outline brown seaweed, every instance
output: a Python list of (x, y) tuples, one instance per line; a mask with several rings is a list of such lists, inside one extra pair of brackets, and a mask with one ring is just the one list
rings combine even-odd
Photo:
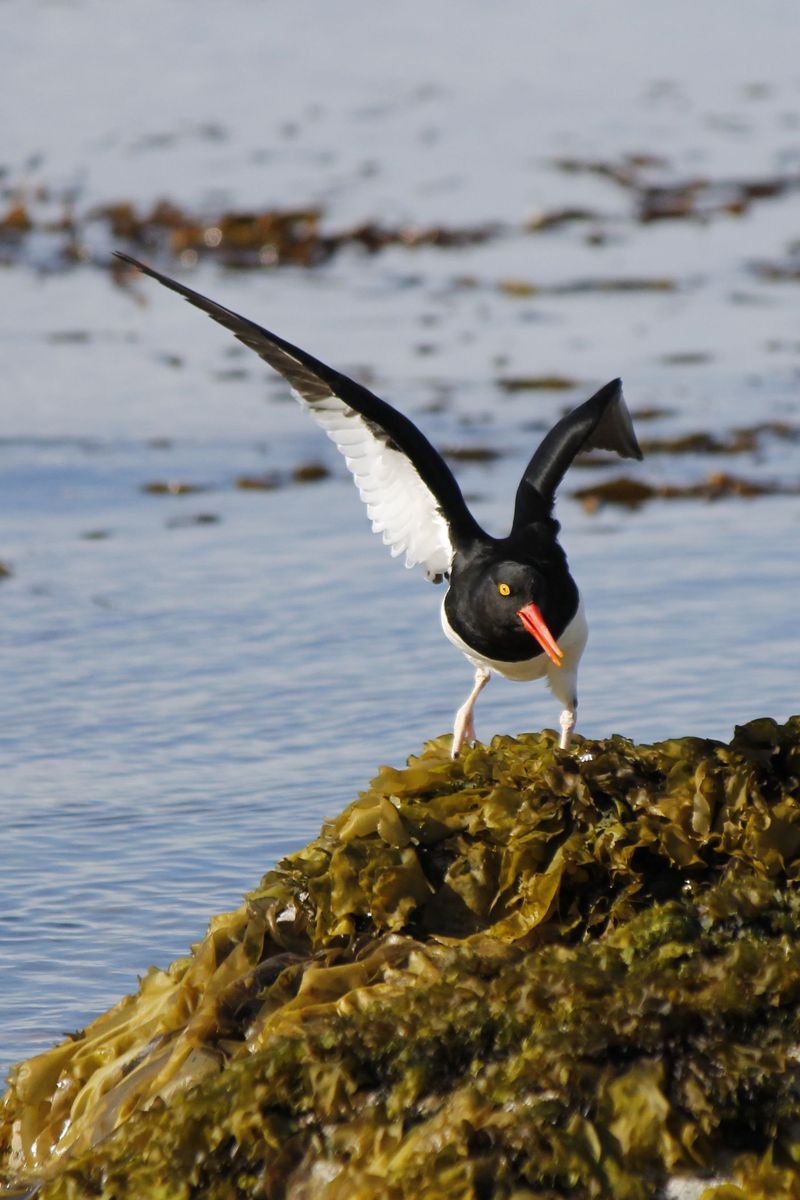
[[(213, 255), (229, 267), (240, 268), (287, 265), (315, 268), (346, 248), (356, 247), (372, 255), (390, 246), (454, 248), (477, 244), (502, 234), (505, 228), (494, 221), (470, 226), (405, 224), (391, 227), (370, 221), (338, 230), (323, 229), (323, 211), (318, 207), (234, 209), (213, 213), (197, 213), (164, 198), (146, 209), (127, 199), (98, 205), (85, 212), (76, 212), (70, 199), (64, 199), (64, 215), (57, 220), (39, 213), (41, 195), (20, 189), (0, 218), (0, 242), (22, 247), (29, 233), (61, 234), (57, 252), (64, 264), (83, 261), (90, 255), (84, 248), (93, 229), (104, 228), (116, 243), (157, 256), (172, 255), (186, 262)], [(128, 279), (128, 270), (119, 263), (109, 266), (114, 279), (121, 283)]]
[(236, 487), (243, 490), (247, 490), (270, 491), (280, 487), (282, 483), (281, 477), (277, 472), (272, 471), (254, 475), (243, 475), (236, 478), (235, 483)]
[(712, 472), (702, 481), (684, 485), (661, 483), (653, 483), (625, 476), (620, 476), (575, 490), (570, 495), (579, 500), (588, 511), (593, 512), (607, 504), (614, 504), (633, 509), (638, 508), (646, 502), (655, 499), (675, 500), (694, 499), (713, 501), (731, 497), (753, 498), (764, 496), (787, 495), (800, 495), (800, 484), (785, 484), (777, 482), (765, 482), (741, 477), (722, 472)]
[(592, 159), (564, 158), (555, 160), (554, 166), (562, 172), (593, 174), (607, 179), (633, 194), (636, 219), (643, 223), (666, 220), (687, 219), (706, 219), (720, 214), (741, 215), (755, 202), (782, 196), (800, 188), (800, 175), (792, 173), (746, 178), (712, 178), (701, 176), (669, 182), (655, 181), (654, 176), (664, 176), (669, 165), (663, 158), (648, 154), (629, 154), (616, 161)]
[(446, 460), (455, 462), (476, 463), (486, 463), (493, 462), (502, 456), (502, 451), (485, 445), (444, 446), (441, 451)]
[[(0, 196), (6, 207), (0, 210), (0, 242), (6, 262), (23, 254), (32, 236), (47, 246), (52, 267), (95, 261), (99, 230), (116, 245), (157, 258), (176, 257), (186, 266), (203, 257), (213, 257), (228, 267), (240, 269), (288, 265), (312, 269), (351, 248), (373, 255), (389, 247), (450, 249), (467, 247), (514, 234), (540, 235), (579, 223), (592, 225), (585, 238), (592, 246), (608, 241), (607, 223), (648, 223), (674, 219), (708, 220), (716, 216), (745, 213), (753, 203), (780, 197), (800, 188), (800, 175), (789, 173), (747, 178), (670, 178), (670, 164), (655, 154), (630, 153), (616, 160), (560, 159), (554, 165), (563, 173), (589, 173), (612, 181), (630, 197), (629, 212), (609, 217), (595, 210), (564, 202), (514, 223), (489, 220), (466, 225), (443, 222), (427, 226), (411, 222), (389, 225), (372, 219), (339, 229), (330, 227), (323, 209), (313, 204), (282, 208), (267, 203), (250, 209), (192, 210), (165, 197), (147, 206), (124, 198), (82, 209), (75, 188), (56, 191), (44, 185), (5, 182)], [(667, 290), (679, 286), (673, 279), (588, 279), (545, 290), (551, 292)], [(785, 264), (756, 264), (753, 271), (765, 279), (796, 279), (796, 254)], [(537, 295), (541, 288), (533, 281), (508, 279), (499, 284), (500, 290), (517, 297)], [(128, 270), (119, 262), (109, 268), (115, 281), (129, 283)]]
[(525, 375), (503, 376), (496, 379), (496, 385), (504, 391), (510, 393), (532, 390), (559, 390), (576, 389), (581, 386), (579, 381), (569, 377), (554, 373), (541, 375)]
[(140, 491), (149, 495), (160, 496), (171, 496), (194, 495), (212, 490), (212, 485), (195, 483), (179, 480), (155, 480), (141, 485)]
[(330, 475), (330, 471), (328, 467), (321, 463), (317, 462), (308, 462), (297, 465), (291, 472), (291, 477), (294, 482), (304, 484), (317, 482), (327, 479)]
[(473, 1200), (524, 1196), (656, 1200), (668, 1178), (723, 1169), (727, 1182), (709, 1187), (705, 1200), (762, 1200), (796, 1196), (800, 1181), (798, 1038), (800, 1031), (800, 717), (781, 725), (764, 718), (738, 728), (729, 744), (690, 737), (639, 747), (617, 736), (560, 751), (553, 733), (497, 738), (452, 762), (443, 736), (400, 770), (384, 766), (366, 792), (325, 827), (316, 840), (269, 871), (238, 911), (217, 917), (191, 955), (145, 976), (138, 991), (68, 1040), (16, 1068), (0, 1109), (0, 1154), (10, 1178), (41, 1182), (41, 1200), (259, 1196), (341, 1200)]

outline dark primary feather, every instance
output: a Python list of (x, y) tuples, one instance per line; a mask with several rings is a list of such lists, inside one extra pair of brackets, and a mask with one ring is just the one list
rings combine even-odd
[(465, 504), (458, 483), (440, 454), (408, 418), (364, 387), (278, 336), (124, 253), (115, 252), (115, 256), (174, 291), (229, 330), (243, 343), (283, 376), (311, 409), (333, 396), (362, 417), (372, 434), (392, 450), (399, 450), (409, 459), (422, 481), (432, 494), (449, 527), (454, 545), (481, 535), (481, 531)]
[(518, 488), (512, 530), (516, 531), (530, 522), (538, 519), (552, 508), (556, 491), (566, 471), (580, 451), (592, 449), (604, 449), (614, 451), (623, 457), (641, 459), (642, 455), (622, 392), (621, 379), (616, 379), (608, 383), (584, 403), (560, 419), (545, 437), (528, 464)]

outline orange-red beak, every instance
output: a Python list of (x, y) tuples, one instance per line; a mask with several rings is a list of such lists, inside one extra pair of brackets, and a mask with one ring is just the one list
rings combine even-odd
[(558, 667), (562, 665), (563, 653), (544, 620), (540, 610), (535, 604), (531, 603), (519, 610), (517, 614), (526, 630), (533, 636), (554, 664)]

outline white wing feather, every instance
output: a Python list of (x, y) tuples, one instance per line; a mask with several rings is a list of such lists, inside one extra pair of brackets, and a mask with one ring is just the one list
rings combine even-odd
[(401, 451), (394, 449), (374, 434), (363, 417), (318, 381), (320, 399), (292, 390), (299, 402), (315, 419), (343, 456), (367, 510), (374, 532), (381, 533), (394, 558), (405, 553), (405, 565), (410, 568), (422, 563), (429, 578), (446, 574), (451, 570), (453, 551), (447, 524), (432, 493), (419, 476), (409, 458)]

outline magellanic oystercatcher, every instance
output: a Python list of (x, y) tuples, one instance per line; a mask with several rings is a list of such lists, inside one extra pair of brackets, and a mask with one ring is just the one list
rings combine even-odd
[(439, 453), (408, 418), (359, 384), (276, 335), (121, 252), (116, 256), (179, 294), (229, 330), (285, 378), (296, 395), (344, 456), (376, 532), (380, 532), (394, 557), (405, 552), (407, 568), (421, 563), (432, 583), (449, 582), (440, 613), (446, 637), (463, 652), (475, 669), (473, 690), (454, 718), (452, 757), (475, 738), (473, 715), (476, 698), (494, 672), (520, 682), (544, 677), (564, 708), (560, 718), (560, 747), (569, 748), (576, 717), (578, 664), (588, 635), (583, 603), (558, 540), (559, 525), (552, 515), (556, 489), (578, 452), (598, 447), (638, 460), (642, 457), (618, 378), (555, 423), (531, 458), (518, 487), (511, 530), (507, 538), (492, 538), (481, 529), (468, 509), (453, 474)]

